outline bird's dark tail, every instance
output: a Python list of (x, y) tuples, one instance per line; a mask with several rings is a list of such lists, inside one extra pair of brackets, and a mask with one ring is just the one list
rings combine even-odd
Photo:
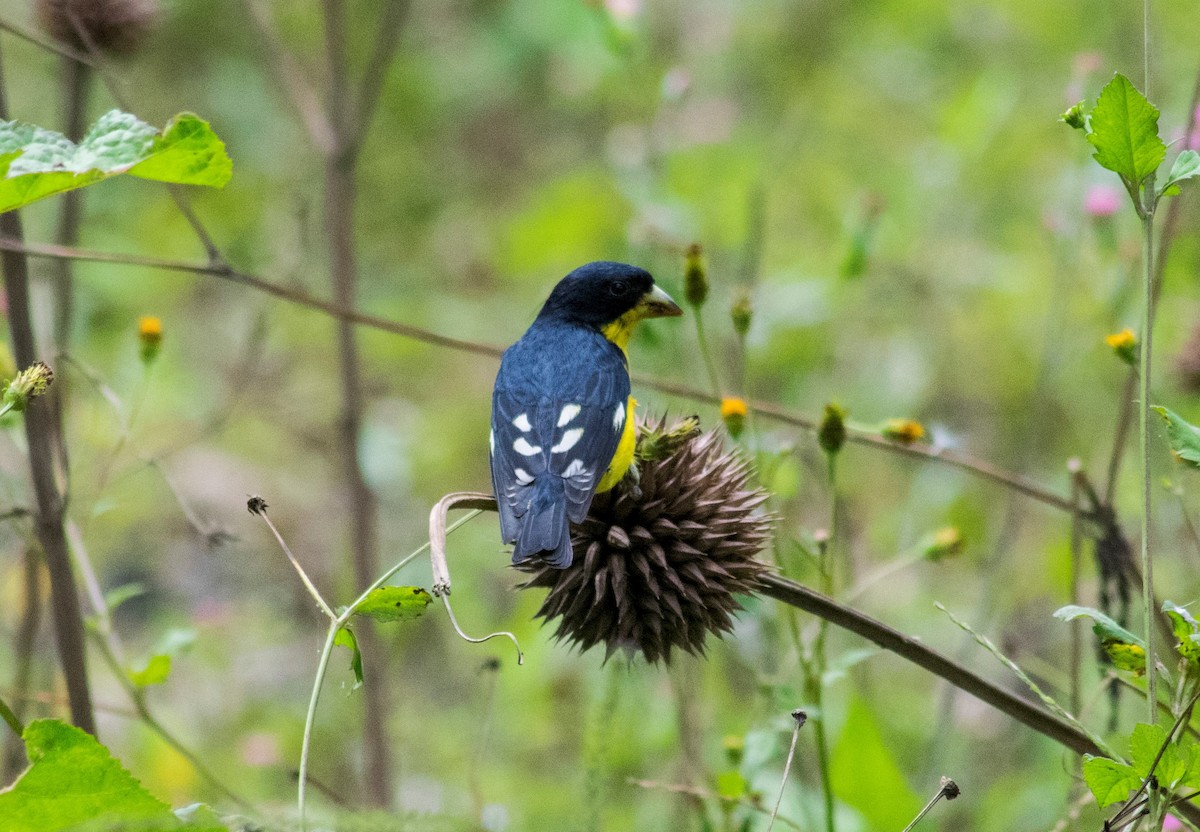
[(566, 568), (572, 562), (572, 553), (569, 527), (566, 515), (566, 500), (563, 480), (559, 477), (547, 474), (537, 478), (533, 486), (533, 494), (528, 509), (520, 520), (520, 527), (513, 553), (513, 564), (540, 555), (547, 564), (555, 568)]

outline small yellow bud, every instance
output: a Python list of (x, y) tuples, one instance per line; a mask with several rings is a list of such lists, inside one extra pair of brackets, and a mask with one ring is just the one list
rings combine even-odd
[(744, 737), (737, 735), (727, 735), (723, 738), (722, 745), (729, 765), (736, 767), (740, 765), (744, 757), (745, 745)]
[(692, 243), (685, 252), (684, 282), (685, 289), (684, 293), (686, 301), (691, 305), (698, 308), (703, 305), (707, 298), (709, 289), (702, 249), (700, 243)]
[(888, 420), (881, 430), (881, 435), (885, 438), (903, 444), (912, 444), (922, 439), (925, 435), (925, 429), (921, 423), (912, 419), (894, 418)]
[(148, 363), (156, 357), (159, 351), (163, 336), (162, 321), (157, 317), (145, 316), (139, 319), (138, 336), (141, 346), (141, 356), (143, 361)]
[(9, 384), (3, 396), (4, 410), (24, 411), (30, 400), (43, 395), (53, 380), (54, 376), (52, 369), (43, 362), (36, 362), (16, 375)]
[(927, 538), (923, 553), (925, 558), (934, 562), (961, 554), (965, 545), (964, 539), (960, 530), (954, 526), (948, 526), (939, 529)]
[(741, 288), (735, 297), (730, 309), (730, 315), (733, 327), (737, 335), (744, 339), (749, 331), (753, 314), (753, 308), (749, 288)]
[(1121, 360), (1132, 366), (1137, 362), (1139, 345), (1136, 337), (1131, 329), (1126, 328), (1119, 332), (1106, 336), (1105, 342)]
[(720, 409), (722, 419), (731, 436), (736, 439), (740, 436), (744, 429), (748, 408), (744, 399), (737, 397), (723, 397)]
[(817, 436), (820, 447), (831, 456), (836, 455), (845, 443), (847, 432), (845, 424), (846, 410), (839, 405), (834, 403), (825, 405), (824, 416), (819, 426)]
[(1085, 111), (1085, 101), (1080, 101), (1062, 114), (1058, 120), (1075, 129), (1083, 130), (1087, 130), (1087, 119)]

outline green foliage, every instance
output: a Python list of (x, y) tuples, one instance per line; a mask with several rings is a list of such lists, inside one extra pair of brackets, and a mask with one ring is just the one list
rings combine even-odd
[(1167, 615), (1172, 624), (1173, 632), (1178, 641), (1176, 649), (1182, 657), (1192, 662), (1196, 662), (1200, 657), (1200, 625), (1188, 610), (1175, 604), (1169, 600), (1165, 600), (1161, 609)]
[(1131, 766), (1107, 758), (1085, 755), (1082, 769), (1085, 781), (1096, 799), (1098, 805), (1102, 808), (1127, 799), (1129, 794), (1140, 786), (1141, 780)]
[(839, 799), (858, 810), (866, 820), (870, 829), (903, 829), (922, 807), (922, 801), (907, 783), (894, 754), (884, 743), (874, 716), (866, 702), (856, 696), (850, 704), (845, 723), (832, 757), (831, 774), (834, 791)]
[(421, 616), (432, 601), (432, 597), (425, 589), (415, 586), (383, 586), (372, 591), (363, 602), (355, 608), (354, 615), (370, 618), (380, 622), (387, 622), (413, 620)]
[(1087, 617), (1093, 619), (1093, 632), (1100, 638), (1101, 644), (1112, 661), (1119, 669), (1128, 670), (1140, 674), (1144, 672), (1146, 664), (1145, 643), (1142, 639), (1118, 624), (1106, 614), (1093, 608), (1075, 605), (1067, 605), (1055, 611), (1054, 617), (1064, 621), (1070, 621), (1080, 617)]
[(335, 636), (334, 644), (348, 648), (352, 653), (350, 666), (355, 678), (355, 683), (352, 689), (357, 690), (363, 683), (363, 661), (356, 637), (350, 628), (344, 626), (338, 630)]
[(133, 684), (139, 688), (162, 684), (166, 682), (171, 670), (171, 656), (162, 654), (155, 654), (148, 659), (142, 668), (129, 670), (128, 675)]
[(1118, 174), (1131, 192), (1135, 192), (1144, 180), (1155, 172), (1165, 157), (1166, 147), (1158, 133), (1159, 112), (1123, 74), (1117, 74), (1104, 88), (1090, 117), (1088, 140), (1096, 149), (1094, 157), (1101, 166)]
[(1163, 726), (1140, 723), (1132, 731), (1129, 743), (1131, 762), (1127, 764), (1102, 757), (1085, 756), (1083, 766), (1084, 778), (1101, 808), (1127, 799), (1153, 773), (1160, 786), (1170, 791), (1179, 788), (1195, 789), (1200, 786), (1200, 744), (1184, 746), (1177, 742), (1168, 743), (1168, 732)]
[(1179, 154), (1173, 164), (1162, 189), (1162, 193), (1170, 195), (1179, 193), (1178, 184), (1185, 180), (1200, 176), (1200, 153), (1189, 149)]
[(86, 732), (57, 720), (45, 719), (32, 722), (25, 730), (23, 737), (31, 766), (7, 789), (0, 793), (0, 832), (52, 832), (136, 829), (145, 832), (164, 830), (185, 830), (196, 832), (224, 829), (211, 813), (193, 813), (192, 822), (181, 821), (166, 803), (153, 796), (98, 742)]
[(59, 133), (21, 122), (0, 122), (0, 212), (14, 210), (50, 195), (76, 189), (125, 173), (142, 178), (171, 183), (224, 187), (232, 173), (232, 163), (220, 141), (205, 121), (190, 113), (175, 116), (161, 132), (130, 114), (114, 109), (100, 118), (77, 146)]
[(1167, 436), (1172, 451), (1176, 458), (1192, 467), (1200, 467), (1200, 429), (1189, 423), (1173, 411), (1163, 406), (1152, 406), (1151, 409), (1160, 414), (1167, 423)]

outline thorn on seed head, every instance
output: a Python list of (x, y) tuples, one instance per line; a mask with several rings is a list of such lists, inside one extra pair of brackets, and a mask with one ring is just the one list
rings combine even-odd
[(256, 515), (263, 515), (268, 507), (268, 503), (260, 496), (254, 495), (249, 497), (247, 504), (247, 508), (250, 513)]

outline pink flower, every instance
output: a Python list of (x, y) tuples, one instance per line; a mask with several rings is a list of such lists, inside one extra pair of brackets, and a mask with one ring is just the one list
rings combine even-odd
[(1088, 189), (1084, 199), (1084, 211), (1092, 217), (1109, 217), (1116, 213), (1121, 205), (1121, 194), (1116, 188), (1105, 185), (1096, 185)]
[(1177, 832), (1185, 828), (1183, 824), (1178, 818), (1173, 815), (1166, 815), (1163, 822), (1162, 828), (1163, 832)]

